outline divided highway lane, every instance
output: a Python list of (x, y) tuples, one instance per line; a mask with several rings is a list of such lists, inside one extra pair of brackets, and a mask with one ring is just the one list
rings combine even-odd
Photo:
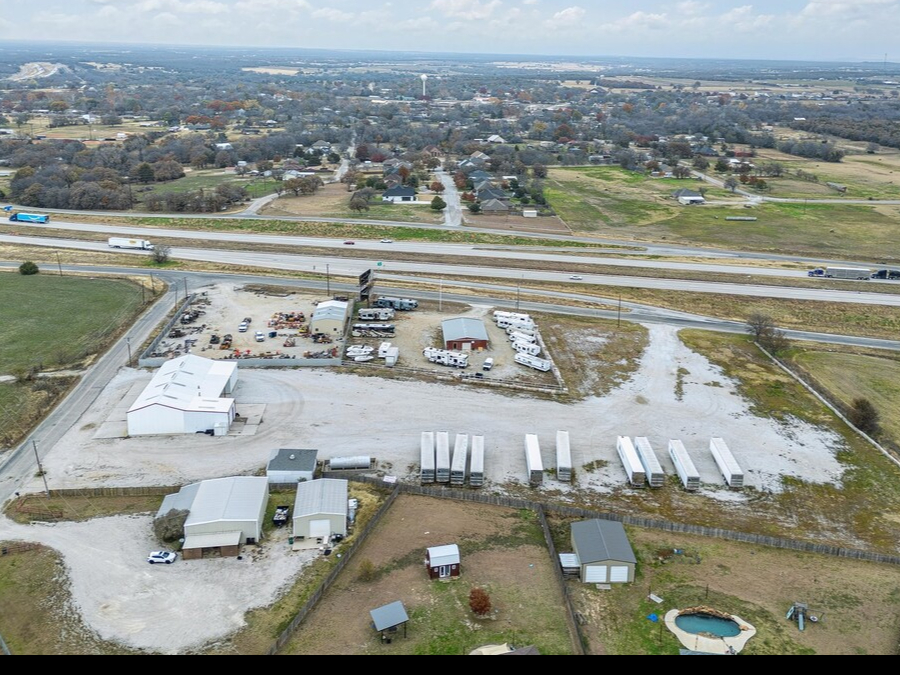
[[(259, 252), (174, 248), (172, 258), (271, 269), (279, 269), (300, 272), (329, 273), (336, 276), (357, 276), (367, 269), (374, 269), (382, 278), (391, 278), (391, 274), (414, 273), (441, 276), (465, 276), (482, 279), (487, 277), (514, 280), (544, 281), (576, 285), (582, 284), (721, 294), (750, 297), (764, 297), (900, 307), (900, 295), (859, 291), (845, 291), (822, 288), (801, 288), (657, 278), (581, 274), (582, 280), (572, 281), (567, 272), (510, 269), (444, 264), (390, 261), (378, 267), (381, 256), (367, 260)], [(103, 243), (8, 235), (0, 237), (0, 241), (24, 244), (109, 252), (109, 248)], [(120, 254), (150, 255), (146, 252), (116, 250)], [(862, 290), (868, 282), (858, 282)]]
[[(422, 242), (396, 242), (386, 243), (370, 240), (355, 240), (354, 250), (372, 251), (377, 260), (389, 261), (392, 252), (453, 256), (457, 258), (485, 258), (523, 260), (573, 265), (611, 265), (624, 267), (748, 276), (763, 276), (785, 278), (805, 278), (807, 270), (788, 270), (766, 267), (658, 260), (639, 258), (634, 251), (629, 257), (610, 257), (584, 252), (578, 255), (571, 255), (571, 250), (564, 252), (552, 252), (516, 247), (489, 247), (466, 244)], [(347, 246), (342, 241), (330, 238), (215, 232), (200, 232), (188, 230), (158, 230), (151, 228), (128, 228), (126, 235), (150, 239), (160, 236), (193, 239), (201, 239), (238, 245), (249, 243), (343, 249)], [(65, 223), (52, 223), (41, 227), (65, 231), (75, 229), (106, 234), (123, 234), (123, 229), (100, 225)], [(40, 238), (28, 238), (27, 228), (19, 228), (18, 235), (22, 238), (9, 240), (32, 243)]]

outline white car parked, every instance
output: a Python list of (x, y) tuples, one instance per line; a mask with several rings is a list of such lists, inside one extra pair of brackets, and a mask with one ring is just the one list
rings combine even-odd
[(165, 550), (158, 551), (154, 551), (149, 554), (146, 561), (151, 564), (161, 563), (166, 564), (172, 564), (177, 558), (177, 553)]

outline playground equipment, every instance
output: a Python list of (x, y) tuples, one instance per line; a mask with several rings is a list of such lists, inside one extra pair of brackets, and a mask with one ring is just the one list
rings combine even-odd
[(804, 631), (806, 626), (807, 622), (814, 624), (820, 622), (824, 617), (824, 613), (817, 614), (810, 609), (806, 603), (795, 602), (788, 611), (786, 617), (789, 620), (793, 620), (797, 622), (800, 631)]

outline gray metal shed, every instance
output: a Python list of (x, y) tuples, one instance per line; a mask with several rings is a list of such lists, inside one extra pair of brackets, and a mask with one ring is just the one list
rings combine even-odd
[(572, 523), (571, 528), (571, 542), (578, 558), (581, 573), (581, 581), (585, 583), (630, 583), (634, 581), (635, 566), (637, 561), (621, 522), (596, 519)]

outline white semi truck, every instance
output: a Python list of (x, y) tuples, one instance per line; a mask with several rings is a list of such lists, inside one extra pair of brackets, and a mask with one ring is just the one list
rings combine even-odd
[(154, 246), (150, 241), (146, 240), (133, 238), (112, 237), (108, 239), (108, 244), (109, 248), (146, 250), (150, 251), (154, 250)]

